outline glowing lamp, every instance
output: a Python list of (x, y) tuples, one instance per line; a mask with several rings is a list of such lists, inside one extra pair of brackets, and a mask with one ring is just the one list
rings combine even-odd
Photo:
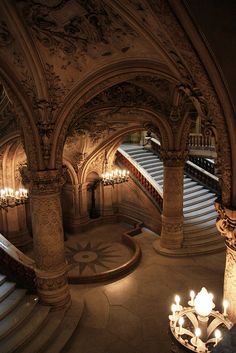
[(212, 299), (212, 295), (208, 293), (208, 292), (204, 286), (196, 296), (194, 302), (195, 309), (198, 315), (205, 317), (209, 316), (211, 312), (214, 307), (214, 304)]

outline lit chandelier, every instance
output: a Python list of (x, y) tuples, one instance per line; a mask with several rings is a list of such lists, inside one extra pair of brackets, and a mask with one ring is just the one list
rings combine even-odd
[(169, 315), (170, 325), (171, 332), (178, 341), (187, 348), (192, 351), (202, 353), (207, 353), (211, 352), (212, 348), (218, 344), (222, 337), (222, 331), (232, 328), (232, 324), (227, 317), (227, 310), (229, 305), (228, 301), (224, 300), (223, 305), (223, 313), (212, 309), (216, 308), (213, 302), (213, 294), (209, 293), (206, 288), (202, 288), (200, 292), (195, 296), (194, 290), (190, 292), (190, 301), (188, 301), (188, 307), (182, 307), (180, 304), (180, 298), (177, 294), (175, 297), (175, 304), (171, 305), (172, 315)]
[(28, 190), (23, 188), (19, 188), (19, 189), (14, 191), (12, 188), (6, 187), (4, 189), (0, 189), (0, 208), (7, 209), (5, 208), (11, 207), (11, 208), (19, 205), (25, 203), (28, 198)]
[(127, 170), (123, 170), (117, 169), (110, 172), (107, 172), (101, 175), (101, 181), (104, 186), (118, 184), (125, 182), (127, 182), (129, 179), (129, 171)]

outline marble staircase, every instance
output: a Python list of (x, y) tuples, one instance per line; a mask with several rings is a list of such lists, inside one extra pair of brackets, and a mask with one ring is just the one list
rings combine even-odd
[[(214, 202), (216, 195), (207, 188), (184, 174), (184, 191), (183, 202), (184, 224), (184, 240), (181, 248), (177, 253), (181, 256), (215, 252), (222, 251), (225, 247), (223, 239), (220, 236), (215, 225), (217, 214), (214, 207)], [(142, 170), (146, 173), (161, 187), (163, 187), (163, 164), (159, 157), (151, 151), (142, 147), (143, 146), (128, 144), (124, 144), (120, 146), (129, 156), (134, 161), (139, 164)], [(169, 256), (172, 255), (170, 250)]]
[[(51, 311), (51, 307), (40, 304), (37, 295), (28, 293), (27, 290), (16, 287), (15, 283), (9, 282), (6, 276), (0, 274), (0, 353), (59, 353), (72, 335), (77, 326), (82, 313), (82, 305), (75, 306), (72, 301), (72, 306), (66, 310)], [(70, 317), (77, 309), (77, 320)]]

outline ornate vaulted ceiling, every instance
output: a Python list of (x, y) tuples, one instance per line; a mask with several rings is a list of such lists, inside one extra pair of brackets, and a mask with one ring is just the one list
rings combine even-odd
[[(230, 170), (230, 144), (225, 122), (229, 125), (232, 114), (226, 96), (222, 94), (222, 85), (210, 57), (205, 49), (198, 52), (200, 40), (197, 36), (181, 1), (172, 0), (38, 0), (1, 0), (0, 5), (0, 79), (6, 90), (11, 104), (7, 108), (4, 113), (8, 118), (1, 115), (2, 129), (11, 122), (11, 117), (16, 116), (21, 125), (25, 141), (25, 146), (31, 169), (60, 168), (65, 139), (72, 126), (76, 127), (77, 132), (82, 132), (87, 123), (86, 118), (98, 99), (104, 107), (104, 98), (108, 99), (110, 93), (114, 96), (112, 109), (139, 105), (139, 96), (143, 101), (141, 105), (151, 108), (173, 125), (172, 131), (177, 130), (176, 120), (186, 115), (180, 106), (182, 99), (176, 99), (176, 87), (181, 87), (182, 91), (196, 107), (197, 111), (204, 115), (204, 109), (200, 107), (204, 98), (208, 105), (207, 118), (212, 117), (216, 129), (220, 131), (222, 144), (219, 150), (227, 170)], [(100, 130), (106, 122), (99, 112), (100, 125), (96, 125)]]

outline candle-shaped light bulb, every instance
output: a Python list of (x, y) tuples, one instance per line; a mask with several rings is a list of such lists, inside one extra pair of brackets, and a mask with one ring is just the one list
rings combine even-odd
[(195, 293), (192, 289), (190, 292), (190, 299), (191, 297), (190, 305), (193, 306), (194, 306), (194, 303)]
[(181, 333), (183, 324), (184, 324), (184, 318), (182, 317), (178, 320), (179, 326), (179, 333)]
[(175, 296), (176, 307), (176, 311), (180, 311), (180, 304), (179, 306), (180, 302), (180, 296), (178, 295)]
[(225, 316), (227, 316), (227, 310), (229, 306), (229, 302), (226, 300), (224, 300), (223, 303), (223, 309), (224, 307), (223, 314)]
[(216, 329), (215, 332), (215, 344), (216, 346), (221, 338), (221, 333), (219, 329)]
[(175, 319), (176, 305), (177, 304), (172, 304), (171, 306), (172, 316), (173, 322)]

